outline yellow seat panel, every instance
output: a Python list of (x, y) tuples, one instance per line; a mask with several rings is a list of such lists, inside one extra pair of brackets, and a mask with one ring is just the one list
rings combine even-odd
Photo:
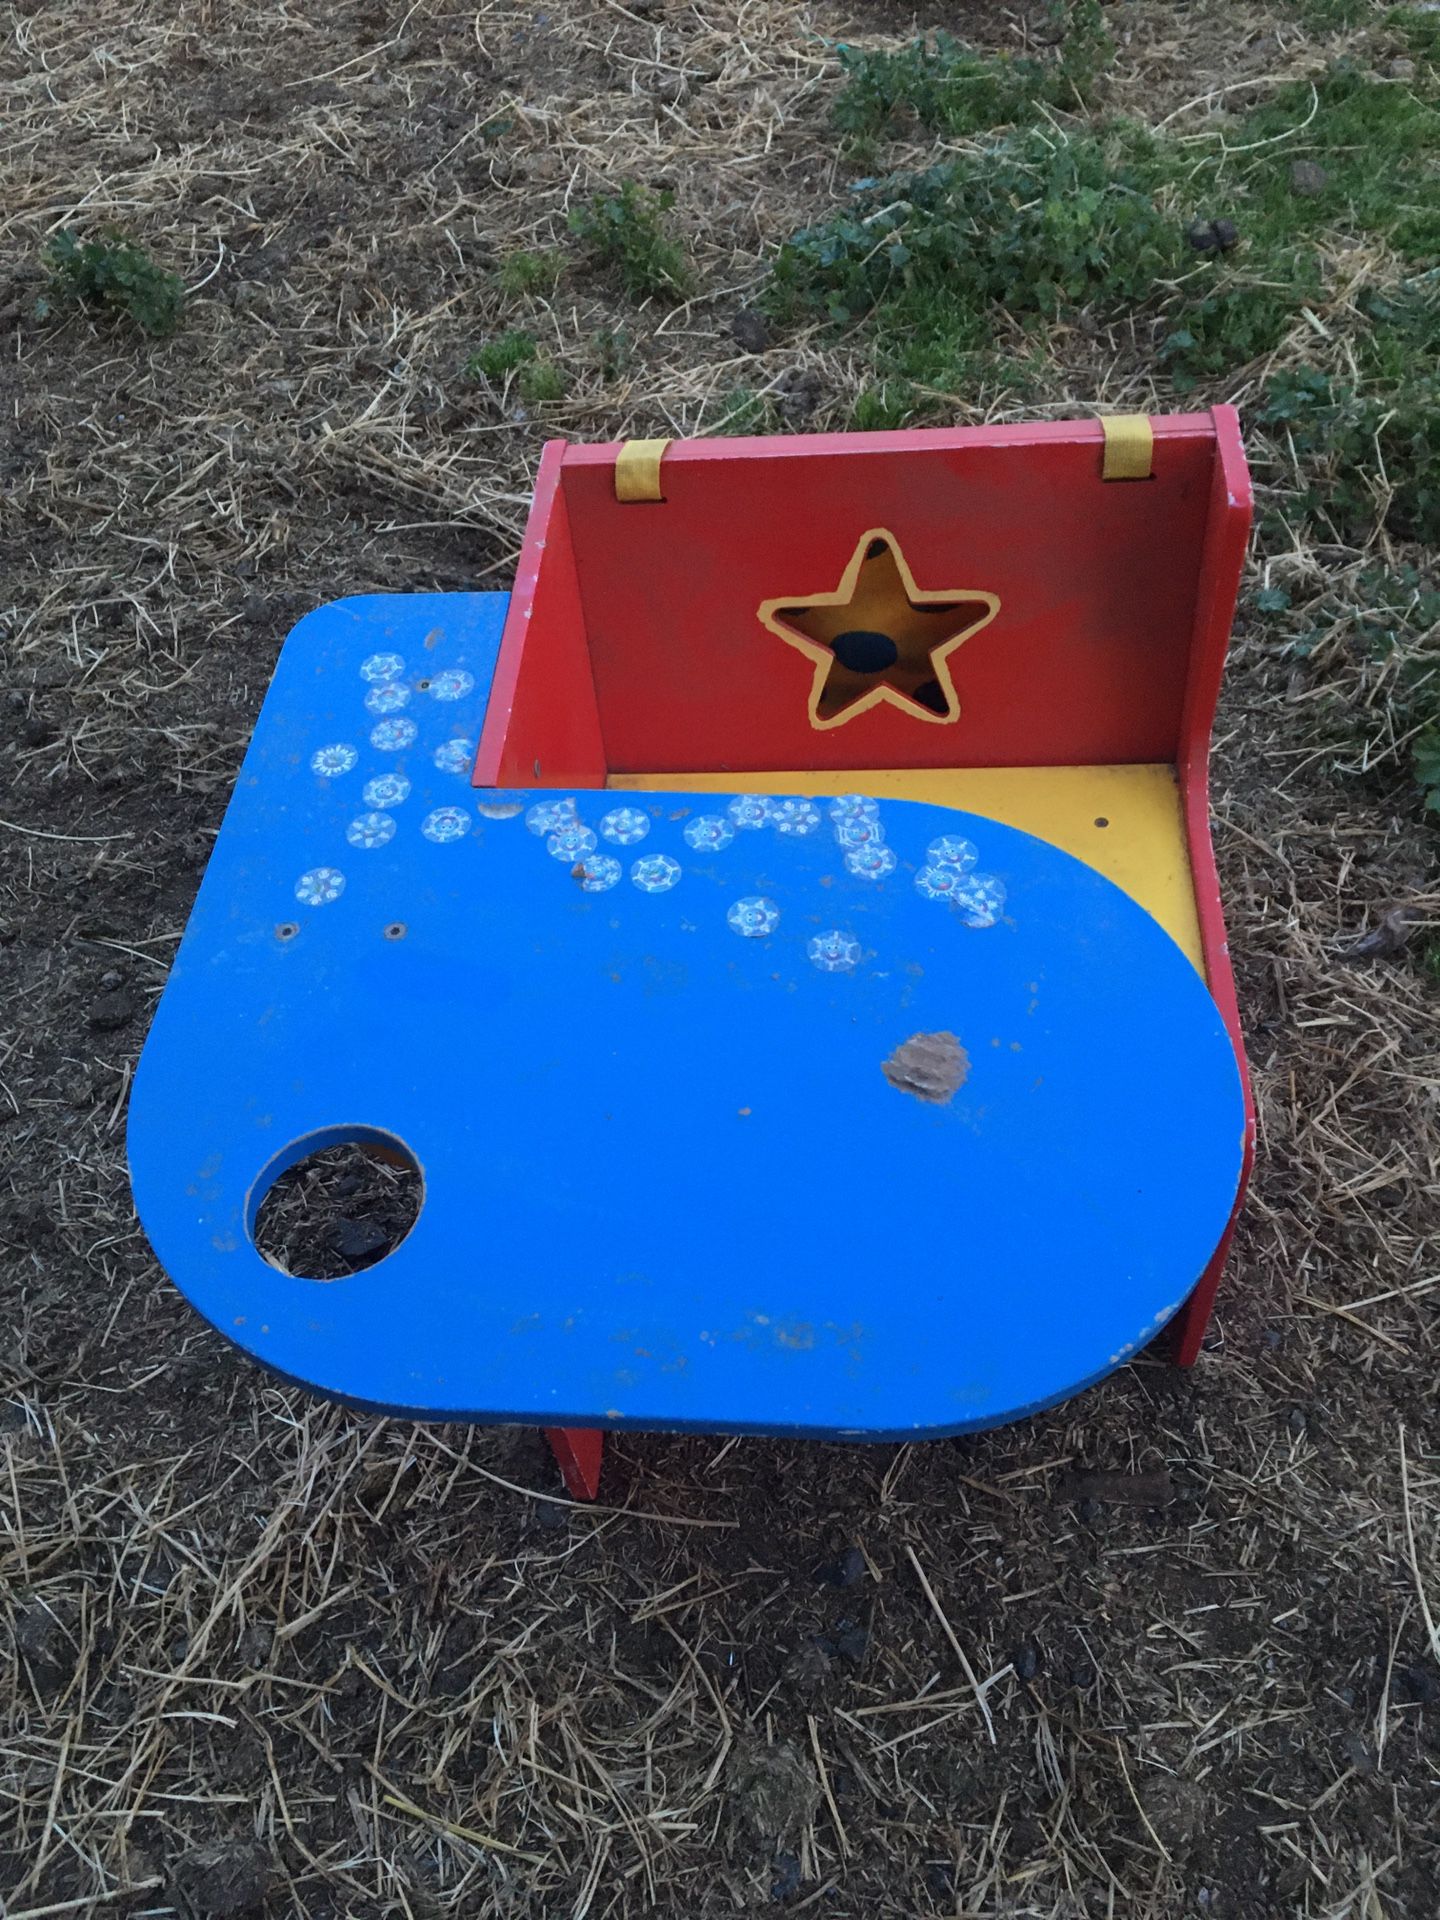
[(1177, 777), (1173, 766), (1147, 764), (1032, 768), (876, 770), (813, 772), (614, 774), (606, 784), (616, 789), (748, 792), (826, 796), (852, 791), (953, 807), (1024, 830), (1081, 859), (1121, 887), (1161, 924), (1201, 972), (1205, 970)]

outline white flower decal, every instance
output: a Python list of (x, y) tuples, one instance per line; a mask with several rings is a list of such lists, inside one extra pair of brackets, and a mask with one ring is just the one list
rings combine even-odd
[(330, 903), (339, 898), (345, 887), (345, 877), (339, 870), (329, 867), (319, 867), (303, 874), (297, 881), (294, 889), (295, 897), (304, 904), (312, 907)]
[(927, 851), (928, 859), (935, 864), (956, 867), (961, 873), (968, 873), (974, 868), (978, 860), (978, 851), (973, 843), (964, 837), (953, 835), (944, 835), (930, 842)]
[(678, 862), (662, 853), (638, 859), (631, 868), (631, 879), (636, 887), (648, 893), (660, 893), (674, 888), (681, 876), (681, 868)]
[(846, 849), (883, 844), (886, 838), (884, 826), (877, 818), (859, 815), (837, 821), (834, 831), (835, 843)]
[(405, 776), (397, 774), (387, 774), (371, 779), (363, 788), (363, 797), (369, 807), (383, 809), (400, 805), (407, 799), (411, 791), (411, 782)]
[(974, 873), (964, 877), (954, 896), (954, 907), (969, 927), (982, 928), (994, 926), (1002, 916), (1007, 891), (999, 879), (990, 875)]
[(845, 863), (848, 872), (857, 877), (868, 880), (881, 880), (893, 871), (897, 864), (896, 855), (887, 845), (867, 845), (846, 850)]
[(745, 830), (758, 830), (766, 824), (770, 815), (771, 802), (766, 796), (740, 795), (730, 801), (727, 810), (730, 820), (738, 827)]
[(639, 808), (623, 807), (612, 810), (604, 815), (600, 822), (599, 831), (606, 840), (622, 846), (634, 844), (644, 838), (650, 830), (651, 821), (648, 815)]
[(386, 682), (375, 686), (366, 694), (364, 703), (367, 710), (376, 715), (385, 715), (397, 712), (409, 704), (410, 688), (397, 683)]
[(860, 794), (844, 794), (833, 798), (827, 810), (831, 821), (837, 823), (859, 819), (878, 819), (878, 802), (872, 797)]
[(427, 815), (422, 823), (421, 831), (426, 838), (437, 843), (445, 843), (458, 840), (470, 831), (471, 821), (469, 814), (461, 808), (448, 806), (435, 809)]
[(845, 972), (853, 970), (861, 956), (860, 943), (852, 937), (838, 930), (831, 930), (811, 938), (807, 947), (808, 958), (821, 970), (827, 972)]
[(954, 899), (964, 877), (958, 868), (944, 865), (924, 865), (916, 874), (915, 885), (918, 892), (927, 899), (949, 901)]
[(398, 751), (409, 747), (415, 740), (417, 732), (415, 722), (407, 718), (388, 718), (383, 720), (370, 732), (371, 745), (382, 751)]
[(727, 912), (727, 922), (733, 930), (745, 937), (758, 938), (771, 934), (779, 924), (780, 910), (772, 900), (761, 896), (748, 896), (735, 901)]
[(614, 888), (621, 876), (621, 863), (612, 857), (596, 853), (578, 863), (575, 876), (584, 892), (602, 892)]
[(779, 833), (790, 835), (805, 836), (818, 830), (822, 823), (820, 811), (812, 802), (804, 798), (788, 798), (774, 803), (770, 811), (771, 822)]
[(433, 763), (439, 771), (450, 774), (467, 774), (474, 760), (476, 748), (470, 739), (449, 739), (436, 749), (433, 756)]
[(378, 652), (369, 656), (360, 666), (360, 674), (367, 682), (376, 683), (394, 680), (404, 669), (404, 659), (394, 652)]
[(445, 669), (431, 679), (429, 691), (432, 697), (440, 701), (451, 702), (461, 699), (472, 690), (475, 684), (474, 676), (464, 669)]
[(525, 823), (530, 832), (539, 837), (545, 836), (564, 826), (578, 824), (576, 804), (572, 797), (553, 802), (537, 803), (529, 808), (525, 816)]
[(687, 824), (683, 830), (683, 838), (690, 847), (698, 851), (719, 851), (732, 843), (735, 837), (734, 829), (726, 819), (717, 815), (702, 815)]
[(348, 825), (346, 837), (351, 845), (363, 849), (373, 849), (384, 845), (395, 835), (396, 823), (390, 815), (379, 811), (372, 811), (358, 817)]
[(315, 752), (310, 763), (312, 771), (325, 778), (334, 778), (347, 772), (355, 766), (358, 758), (357, 750), (349, 744), (338, 743), (323, 747)]
[(546, 850), (555, 858), (572, 864), (593, 851), (597, 844), (595, 832), (577, 823), (561, 826), (546, 839)]

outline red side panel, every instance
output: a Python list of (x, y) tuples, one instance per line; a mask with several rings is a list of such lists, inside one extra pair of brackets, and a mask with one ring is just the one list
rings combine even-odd
[(566, 444), (549, 442), (543, 454), (472, 779), (477, 786), (603, 787), (606, 775), (580, 589), (572, 549), (568, 513), (558, 485)]
[[(1214, 458), (1214, 428), (1208, 415), (1156, 420), (1153, 479), (1106, 484), (1101, 478), (1103, 431), (1095, 420), (1006, 428), (675, 444), (663, 458), (664, 502), (622, 505), (614, 497), (615, 446), (567, 449), (561, 477), (585, 613), (602, 736), (611, 771), (1075, 764), (1170, 760), (1176, 755)], [(1001, 604), (992, 622), (960, 647), (949, 662), (962, 713), (952, 724), (934, 723), (883, 704), (823, 731), (809, 723), (812, 664), (758, 621), (762, 601), (834, 593), (863, 532), (889, 531), (921, 591), (995, 593)]]
[(1245, 1152), (1235, 1214), (1209, 1267), (1174, 1323), (1175, 1359), (1188, 1367), (1198, 1356), (1251, 1169), (1254, 1149), (1254, 1108), (1209, 823), (1208, 766), (1211, 733), (1251, 521), (1252, 496), (1235, 409), (1216, 408), (1217, 455), (1196, 607), (1191, 670), (1184, 712), (1178, 766), (1208, 983), (1233, 1040), (1244, 1086), (1246, 1121)]

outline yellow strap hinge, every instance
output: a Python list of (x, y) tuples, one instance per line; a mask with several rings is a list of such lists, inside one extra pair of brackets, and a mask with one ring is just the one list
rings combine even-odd
[(615, 465), (615, 492), (617, 500), (622, 503), (657, 502), (664, 499), (661, 483), (661, 459), (670, 442), (668, 438), (629, 440), (622, 445)]
[(1144, 415), (1103, 416), (1101, 423), (1105, 437), (1102, 479), (1108, 481), (1147, 479), (1152, 475), (1153, 432), (1149, 418)]

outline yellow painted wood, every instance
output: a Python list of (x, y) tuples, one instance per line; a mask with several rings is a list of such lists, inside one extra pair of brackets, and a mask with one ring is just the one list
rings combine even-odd
[(1164, 927), (1202, 973), (1202, 947), (1175, 769), (1168, 765), (1104, 765), (1044, 768), (882, 770), (821, 772), (615, 774), (606, 783), (614, 789), (829, 795), (854, 791), (957, 808), (1025, 830), (1080, 858), (1124, 889)]
[(616, 459), (615, 474), (615, 491), (617, 500), (626, 503), (662, 501), (661, 466), (662, 457), (670, 442), (669, 438), (631, 440), (624, 443)]
[(1101, 422), (1105, 437), (1102, 478), (1107, 481), (1142, 480), (1151, 477), (1153, 462), (1153, 432), (1149, 418), (1144, 415), (1114, 415), (1102, 417)]

